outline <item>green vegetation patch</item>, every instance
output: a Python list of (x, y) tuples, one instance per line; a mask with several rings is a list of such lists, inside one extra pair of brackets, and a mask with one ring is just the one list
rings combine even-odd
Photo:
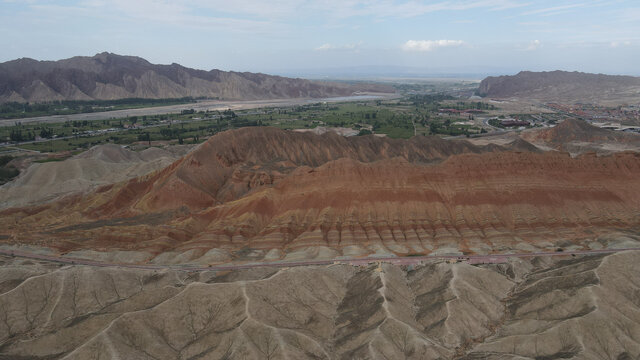
[(11, 102), (0, 104), (0, 119), (18, 119), (22, 118), (55, 115), (64, 115), (130, 109), (193, 103), (199, 99), (188, 97), (184, 98), (168, 99), (153, 99), (133, 98), (114, 100), (71, 101), (58, 101), (38, 103), (27, 103)]
[(50, 158), (46, 158), (33, 161), (36, 163), (41, 163), (58, 162), (63, 161), (69, 158), (70, 157), (48, 157)]
[(441, 113), (442, 108), (466, 110), (472, 109), (486, 111), (492, 107), (483, 103), (458, 101), (448, 95), (433, 94), (429, 95), (413, 95), (397, 100), (378, 100), (337, 103), (313, 103), (290, 107), (253, 109), (238, 111), (229, 110), (204, 112), (184, 111), (180, 114), (137, 116), (118, 119), (87, 121), (69, 121), (62, 123), (32, 124), (21, 124), (18, 120), (14, 126), (0, 127), (0, 140), (14, 143), (21, 148), (43, 152), (51, 152), (83, 150), (99, 144), (112, 143), (125, 145), (140, 142), (166, 141), (173, 143), (198, 143), (221, 131), (250, 126), (270, 126), (286, 129), (310, 129), (318, 127), (339, 127), (355, 129), (360, 135), (372, 134), (385, 134), (392, 138), (410, 138), (415, 134), (453, 136), (476, 134), (482, 132), (481, 128), (470, 123), (474, 118), (474, 113), (459, 112)]
[(1, 185), (9, 181), (18, 175), (19, 175), (19, 170), (12, 166), (8, 165), (10, 161), (14, 159), (14, 157), (8, 155), (0, 156), (0, 185)]

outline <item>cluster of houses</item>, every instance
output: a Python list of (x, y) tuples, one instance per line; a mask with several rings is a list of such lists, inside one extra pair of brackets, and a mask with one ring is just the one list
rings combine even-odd
[(522, 120), (516, 119), (503, 119), (505, 120), (501, 120), (501, 125), (505, 127), (514, 127), (531, 126), (530, 122)]

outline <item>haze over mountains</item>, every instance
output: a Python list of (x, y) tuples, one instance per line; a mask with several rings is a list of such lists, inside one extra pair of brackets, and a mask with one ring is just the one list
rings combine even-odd
[(197, 98), (202, 97), (229, 100), (250, 100), (261, 99), (347, 96), (360, 91), (385, 92), (394, 92), (390, 87), (367, 84), (352, 85), (340, 83), (331, 83), (288, 78), (255, 73), (228, 72), (217, 70), (206, 71), (187, 68), (175, 63), (170, 65), (155, 65), (139, 57), (118, 55), (104, 52), (91, 57), (80, 56), (57, 61), (38, 61), (26, 58), (11, 61), (0, 64), (0, 102), (41, 102), (61, 100), (111, 100), (127, 98), (141, 98), (164, 99), (190, 97)]
[(512, 76), (487, 77), (479, 84), (478, 95), (494, 98), (513, 98), (541, 100), (551, 102), (572, 102), (595, 103), (606, 101), (624, 102), (629, 101), (636, 102), (640, 101), (640, 77), (607, 75), (560, 71), (538, 72), (523, 71)]

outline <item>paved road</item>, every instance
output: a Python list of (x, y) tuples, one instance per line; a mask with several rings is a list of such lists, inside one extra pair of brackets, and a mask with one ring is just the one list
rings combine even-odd
[(162, 106), (101, 112), (64, 115), (57, 115), (17, 119), (4, 119), (0, 120), (0, 126), (13, 126), (17, 121), (23, 124), (34, 123), (53, 123), (69, 121), (100, 120), (123, 118), (130, 116), (146, 116), (169, 114), (180, 114), (183, 110), (208, 111), (218, 111), (230, 109), (235, 110), (259, 108), (269, 107), (292, 106), (308, 104), (320, 102), (341, 102), (385, 99), (398, 98), (399, 94), (391, 94), (382, 93), (378, 94), (366, 94), (342, 97), (326, 98), (275, 99), (269, 100), (235, 101), (208, 100), (185, 104)]
[(562, 256), (607, 254), (625, 251), (636, 251), (640, 248), (628, 248), (623, 249), (580, 250), (576, 251), (523, 253), (509, 254), (474, 255), (448, 255), (426, 256), (394, 257), (341, 258), (335, 259), (286, 262), (251, 263), (214, 266), (187, 266), (171, 265), (133, 264), (111, 263), (81, 259), (39, 254), (16, 250), (0, 249), (0, 255), (31, 259), (71, 265), (81, 265), (97, 267), (138, 269), (149, 270), (174, 270), (194, 272), (209, 271), (222, 271), (265, 267), (276, 268), (327, 265), (335, 263), (357, 265), (365, 265), (370, 263), (385, 262), (400, 265), (411, 265), (426, 261), (441, 260), (454, 260), (472, 263), (496, 263), (505, 262), (510, 258), (521, 258), (545, 256)]

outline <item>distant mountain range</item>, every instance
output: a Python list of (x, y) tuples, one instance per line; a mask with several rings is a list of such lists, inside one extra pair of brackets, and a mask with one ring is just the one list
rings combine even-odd
[(143, 58), (131, 56), (123, 56), (105, 52), (91, 57), (77, 57), (56, 61), (39, 61), (27, 58), (18, 59), (0, 64), (0, 102), (40, 102), (62, 100), (111, 100), (127, 98), (170, 98), (197, 97), (217, 98), (229, 100), (252, 100), (261, 99), (347, 96), (357, 92), (393, 92), (392, 88), (380, 85), (370, 84), (351, 85), (344, 83), (321, 82), (244, 72), (229, 72), (218, 70), (205, 71), (188, 68), (178, 64), (164, 65), (152, 64)]
[(494, 98), (512, 98), (533, 99), (551, 101), (594, 103), (605, 102), (640, 102), (640, 77), (582, 73), (578, 72), (555, 71), (549, 72), (534, 72), (524, 71), (512, 76), (487, 77), (481, 83), (478, 90), (478, 95)]

